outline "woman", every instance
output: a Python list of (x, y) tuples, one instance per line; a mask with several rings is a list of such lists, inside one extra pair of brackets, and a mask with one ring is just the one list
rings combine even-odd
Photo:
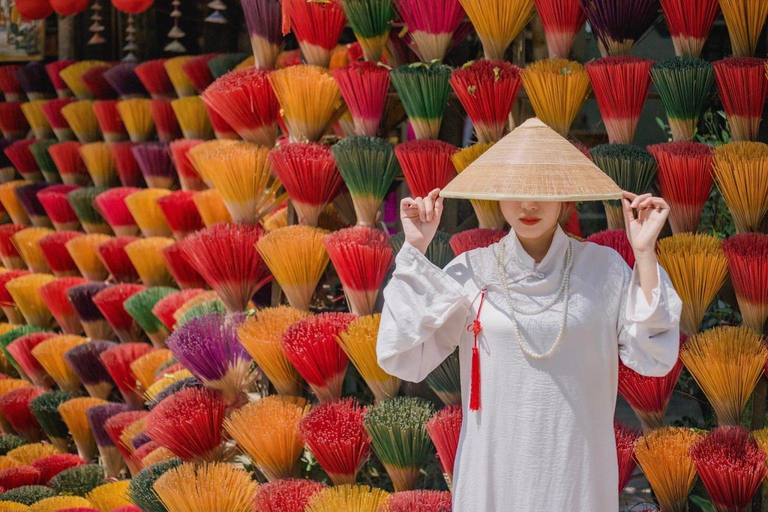
[[(502, 201), (499, 206), (512, 231), (497, 244), (462, 254), (441, 270), (423, 256), (437, 229), (444, 208), (437, 189), (427, 197), (402, 200), (401, 216), (406, 242), (397, 256), (394, 276), (383, 292), (385, 301), (377, 348), (379, 363), (385, 371), (408, 381), (419, 382), (459, 347), (464, 418), (454, 470), (454, 512), (617, 512), (619, 504), (617, 458), (613, 426), (618, 374), (618, 356), (629, 367), (646, 376), (665, 376), (678, 359), (681, 302), (655, 256), (655, 243), (670, 211), (664, 199), (625, 192), (622, 200), (626, 229), (637, 262), (633, 271), (613, 249), (572, 239), (557, 225), (562, 202)], [(477, 356), (472, 360), (476, 337)]]

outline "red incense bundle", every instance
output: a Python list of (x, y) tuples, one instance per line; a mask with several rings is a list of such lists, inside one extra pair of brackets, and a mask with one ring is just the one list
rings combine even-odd
[(400, 15), (408, 29), (409, 35), (413, 42), (413, 49), (422, 62), (442, 61), (448, 50), (455, 32), (466, 16), (465, 12), (458, 0), (395, 0)]
[(184, 254), (183, 248), (181, 244), (177, 242), (162, 249), (161, 251), (164, 261), (169, 272), (179, 287), (183, 289), (198, 289), (207, 287), (207, 283), (194, 267), (190, 263)]
[(179, 179), (182, 189), (186, 191), (198, 191), (205, 190), (207, 187), (197, 172), (193, 164), (189, 159), (188, 152), (193, 148), (203, 142), (202, 140), (195, 140), (179, 139), (169, 143), (169, 148)]
[(622, 55), (602, 58), (588, 63), (584, 66), (591, 81), (602, 117), (608, 133), (610, 143), (631, 144), (634, 136), (639, 118), (649, 93), (651, 82), (650, 71), (653, 61), (642, 58)]
[(648, 150), (658, 163), (657, 177), (661, 195), (670, 205), (669, 220), (673, 233), (696, 232), (704, 206), (710, 195), (713, 183), (713, 179), (711, 171), (713, 159), (712, 148), (706, 144), (687, 142), (674, 142), (647, 146)]
[(94, 206), (97, 210), (110, 226), (117, 236), (131, 237), (138, 234), (139, 229), (134, 219), (124, 201), (126, 197), (140, 190), (139, 188), (131, 187), (116, 187), (101, 193), (94, 200)]
[(205, 106), (207, 114), (214, 132), (214, 135), (217, 140), (240, 140), (241, 138), (234, 128), (216, 111), (206, 104)]
[(201, 96), (206, 105), (224, 119), (244, 140), (268, 147), (273, 147), (276, 139), (280, 106), (268, 78), (270, 72), (254, 68), (248, 68), (243, 70), (230, 72), (215, 81)]
[(44, 236), (37, 242), (45, 260), (53, 274), (57, 277), (65, 277), (74, 276), (78, 277), (81, 275), (75, 262), (71, 256), (66, 246), (67, 243), (74, 238), (84, 236), (83, 233), (74, 231), (61, 231)]
[(449, 487), (451, 487), (452, 483), (454, 465), (458, 444), (462, 421), (462, 411), (460, 406), (449, 405), (437, 412), (425, 425), (425, 427), (437, 450), (437, 455), (443, 469), (444, 476)]
[(56, 384), (35, 357), (31, 353), (32, 349), (42, 342), (54, 336), (56, 333), (46, 332), (34, 332), (17, 338), (8, 345), (6, 349), (19, 366), (30, 379), (35, 386), (39, 386), (45, 388), (50, 388)]
[(448, 491), (426, 490), (410, 490), (392, 493), (386, 501), (385, 509), (389, 512), (443, 512), (451, 509), (452, 494)]
[(140, 64), (134, 68), (134, 71), (145, 88), (150, 94), (153, 99), (163, 98), (167, 98), (171, 99), (176, 97), (176, 94), (165, 67), (166, 59), (155, 59)]
[(289, 327), (282, 335), (282, 347), (286, 356), (302, 377), (306, 380), (321, 403), (340, 399), (343, 381), (348, 362), (348, 357), (336, 341), (336, 336), (345, 329), (355, 317), (347, 313), (323, 313), (302, 320)]
[(70, 468), (84, 465), (89, 462), (77, 455), (65, 453), (56, 453), (58, 454), (49, 455), (33, 461), (30, 465), (40, 471), (41, 475), (40, 482), (48, 486), (51, 479), (60, 473)]
[(310, 500), (317, 494), (327, 487), (324, 483), (306, 479), (280, 479), (260, 485), (255, 494), (252, 505), (253, 512), (304, 512)]
[(605, 230), (586, 237), (585, 241), (612, 248), (621, 255), (630, 268), (634, 268), (635, 262), (634, 252), (628, 239), (625, 229), (618, 229), (614, 230)]
[(330, 63), (332, 53), (346, 24), (346, 20), (340, 0), (331, 0), (327, 2), (308, 2), (301, 0), (283, 0), (283, 23), (289, 20), (290, 26), (296, 37), (304, 59), (309, 64), (327, 68)]
[(474, 229), (466, 230), (455, 234), (450, 238), (449, 243), (453, 251), (456, 256), (468, 251), (489, 246), (500, 241), (507, 233), (501, 230), (493, 229), (476, 228)]
[(15, 142), (3, 150), (5, 154), (17, 170), (25, 180), (33, 182), (38, 181), (43, 181), (43, 177), (39, 167), (29, 147), (38, 141), (35, 139), (23, 139)]
[(167, 99), (153, 99), (150, 103), (150, 109), (155, 122), (158, 139), (162, 142), (171, 142), (182, 137), (182, 133), (176, 116), (171, 104), (171, 100)]
[(636, 467), (637, 463), (634, 457), (634, 447), (635, 443), (640, 436), (640, 432), (632, 428), (626, 427), (616, 420), (614, 420), (614, 429), (616, 441), (619, 471), (619, 496), (621, 494), (631, 478)]
[(16, 71), (22, 67), (18, 65), (5, 65), (0, 67), (0, 89), (3, 94), (5, 102), (19, 102), (25, 100), (25, 94), (16, 76)]
[(191, 234), (204, 228), (202, 219), (192, 198), (196, 192), (192, 191), (175, 191), (175, 192), (157, 199), (157, 203), (166, 219), (175, 239), (179, 241)]
[(759, 333), (763, 333), (763, 327), (768, 316), (768, 235), (757, 233), (743, 233), (728, 238), (723, 244), (723, 250), (727, 259), (729, 271), (742, 316), (744, 324)]
[(300, 223), (316, 227), (320, 214), (325, 206), (335, 198), (341, 186), (342, 178), (339, 172), (329, 147), (313, 143), (291, 143), (270, 152), (270, 160), (272, 164), (274, 173), (285, 188), (298, 214)]
[(0, 225), (0, 259), (6, 269), (13, 270), (26, 269), (26, 265), (23, 260), (12, 240), (13, 234), (26, 228), (28, 226), (10, 224)]
[(495, 142), (501, 139), (508, 130), (509, 124), (509, 116), (522, 84), (521, 69), (507, 62), (501, 61), (491, 61), (483, 59), (474, 62), (470, 65), (454, 70), (450, 79), (450, 84), (473, 123), (479, 143)]
[(22, 102), (0, 102), (0, 129), (5, 139), (13, 140), (25, 138), (30, 130), (29, 123), (21, 108)]
[(84, 84), (95, 100), (112, 100), (117, 98), (117, 92), (107, 81), (104, 77), (104, 73), (110, 69), (110, 67), (102, 66), (95, 66), (82, 74), (81, 79)]
[(102, 314), (122, 342), (126, 343), (138, 341), (142, 340), (143, 332), (140, 327), (134, 320), (125, 310), (123, 304), (127, 298), (144, 289), (144, 286), (136, 284), (129, 284), (123, 283), (103, 289), (92, 297), (93, 302)]
[(704, 44), (710, 32), (718, 12), (718, 0), (659, 0), (670, 32), (675, 51), (677, 56), (699, 57)]
[(121, 454), (131, 474), (134, 475), (140, 470), (141, 461), (134, 460), (132, 447), (127, 446), (122, 442), (121, 437), (124, 431), (136, 422), (146, 418), (149, 413), (148, 411), (127, 411), (111, 417), (105, 422), (104, 427), (105, 431)]
[(76, 312), (68, 298), (67, 292), (71, 287), (87, 283), (89, 280), (79, 277), (62, 277), (43, 286), (39, 289), (39, 293), (43, 301), (60, 327), (63, 333), (79, 335), (83, 332), (83, 329)]
[[(100, 360), (118, 388), (126, 403), (135, 409), (143, 408), (143, 399), (137, 388), (137, 379), (130, 367), (131, 363), (151, 351), (152, 345), (145, 343), (125, 342), (100, 354)], [(117, 285), (112, 289), (122, 286), (137, 286), (135, 285)], [(99, 298), (97, 294), (95, 301)]]
[(128, 135), (124, 124), (117, 109), (117, 100), (103, 100), (94, 102), (92, 107), (102, 133), (105, 142), (112, 143), (120, 142), (128, 140)]
[(361, 226), (357, 226), (336, 231), (324, 237), (323, 242), (342, 283), (346, 299), (353, 314), (363, 316), (372, 314), (380, 288), (394, 259), (394, 253), (385, 233), (379, 230)]
[(59, 72), (69, 66), (77, 62), (74, 60), (57, 60), (45, 65), (45, 69), (51, 82), (53, 85), (59, 98), (67, 98), (72, 96), (72, 93), (64, 80), (60, 77)]
[(459, 149), (446, 142), (435, 140), (415, 140), (399, 144), (395, 148), (395, 154), (401, 166), (412, 197), (425, 197), (436, 188), (442, 188), (457, 174), (451, 158)]
[(67, 194), (73, 190), (80, 187), (73, 185), (54, 185), (38, 192), (37, 197), (50, 220), (57, 231), (68, 231), (77, 230), (80, 225), (79, 221), (67, 198)]
[(152, 310), (152, 312), (163, 324), (169, 331), (173, 331), (176, 321), (173, 315), (181, 306), (189, 300), (205, 292), (205, 290), (198, 288), (190, 288), (169, 294), (156, 303)]
[(48, 148), (48, 152), (54, 162), (64, 184), (74, 186), (87, 186), (91, 184), (91, 179), (84, 162), (80, 154), (79, 150), (82, 144), (76, 141), (71, 141), (52, 145)]
[(554, 58), (568, 59), (575, 38), (585, 23), (586, 17), (577, 0), (535, 0), (536, 9), (541, 19), (547, 44), (549, 57)]
[(61, 112), (62, 108), (71, 103), (77, 101), (72, 98), (62, 98), (60, 99), (51, 100), (40, 106), (43, 114), (50, 125), (57, 139), (62, 142), (75, 140), (75, 136), (67, 121)]
[(181, 69), (187, 77), (194, 85), (199, 95), (214, 81), (214, 77), (207, 63), (220, 54), (212, 53), (197, 56), (187, 61), (181, 65)]
[(134, 283), (138, 281), (139, 277), (138, 273), (125, 250), (125, 246), (137, 240), (137, 237), (129, 236), (117, 236), (99, 245), (96, 250), (100, 259), (109, 272), (112, 280), (118, 283)]
[(41, 482), (40, 470), (29, 465), (22, 465), (13, 467), (0, 471), (0, 485), (5, 491), (17, 489), (21, 487), (38, 486)]
[(759, 129), (768, 89), (768, 80), (766, 76), (765, 61), (757, 58), (738, 57), (723, 59), (713, 63), (719, 95), (726, 113), (732, 140), (737, 141), (757, 141)]
[(387, 95), (390, 83), (388, 69), (373, 62), (353, 62), (346, 66), (333, 71), (333, 75), (337, 82), (342, 95), (352, 117), (355, 129), (355, 134), (359, 136), (376, 136), (387, 101)]
[(0, 412), (8, 421), (16, 432), (25, 438), (28, 442), (33, 443), (39, 441), (42, 436), (42, 430), (37, 420), (29, 407), (29, 403), (39, 396), (47, 392), (45, 388), (34, 386), (29, 386), (13, 390), (0, 396)]
[(124, 187), (146, 187), (145, 181), (138, 163), (133, 153), (133, 149), (137, 144), (130, 142), (122, 142), (110, 145), (115, 161), (117, 171), (120, 181)]

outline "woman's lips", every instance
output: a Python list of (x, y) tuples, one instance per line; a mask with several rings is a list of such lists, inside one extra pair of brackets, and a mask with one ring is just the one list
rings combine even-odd
[(524, 224), (528, 226), (531, 226), (536, 224), (541, 220), (537, 218), (525, 217), (520, 219), (520, 221)]

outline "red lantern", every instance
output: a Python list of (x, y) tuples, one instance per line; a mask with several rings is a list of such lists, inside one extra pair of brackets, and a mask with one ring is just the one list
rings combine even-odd
[(153, 4), (154, 0), (111, 0), (115, 8), (125, 13), (130, 14), (137, 14), (145, 11)]
[(88, 6), (90, 0), (50, 0), (51, 6), (56, 13), (65, 16), (74, 15), (84, 11)]
[(52, 14), (53, 10), (50, 4), (49, 0), (16, 0), (16, 9), (22, 17), (28, 20), (41, 20), (46, 18)]

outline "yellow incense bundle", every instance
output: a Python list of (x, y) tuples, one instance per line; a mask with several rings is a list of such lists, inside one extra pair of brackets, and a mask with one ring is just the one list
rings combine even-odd
[(153, 138), (155, 131), (155, 124), (152, 116), (150, 104), (151, 100), (139, 98), (125, 100), (117, 102), (117, 110), (129, 135), (131, 142), (138, 143), (149, 141)]
[(342, 511), (369, 512), (380, 512), (385, 505), (390, 494), (382, 489), (370, 487), (366, 485), (340, 485), (325, 489), (314, 496), (305, 508), (305, 512), (333, 512)]
[(145, 416), (138, 419), (123, 429), (119, 438), (120, 445), (129, 453), (133, 453), (135, 449), (132, 443), (132, 439), (137, 435), (143, 432), (147, 417)]
[(565, 138), (573, 121), (589, 95), (591, 88), (589, 76), (580, 63), (564, 59), (547, 59), (531, 63), (524, 69), (522, 77), (523, 84), (537, 117)]
[(192, 198), (206, 227), (221, 222), (231, 223), (233, 220), (219, 190), (211, 189), (199, 192)]
[(203, 100), (199, 96), (193, 95), (174, 100), (170, 102), (184, 136), (187, 140), (209, 140), (214, 138), (214, 131)]
[(185, 378), (193, 376), (192, 373), (185, 369), (164, 375), (146, 388), (144, 395), (146, 401), (150, 402), (155, 399), (157, 395), (169, 386), (174, 383)]
[(329, 257), (322, 240), (328, 231), (318, 228), (301, 225), (293, 225), (273, 231), (260, 238), (256, 245), (258, 251), (284, 292), (291, 306), (298, 309), (307, 311), (312, 297), (319, 281), (329, 261)]
[[(470, 201), (478, 220), (479, 228), (490, 229), (504, 229), (506, 222), (500, 209), (499, 201), (481, 200), (473, 200)], [(453, 163), (457, 173), (463, 172), (468, 166), (478, 158), (494, 144), (492, 143), (477, 143), (471, 146), (466, 147), (455, 153), (451, 157)]]
[(172, 236), (172, 232), (156, 200), (172, 193), (169, 189), (155, 189), (149, 188), (130, 195), (125, 198), (125, 204), (145, 237), (168, 237)]
[(93, 107), (93, 102), (89, 100), (81, 100), (83, 101), (72, 102), (68, 104), (61, 109), (61, 114), (64, 118), (79, 141), (84, 144), (99, 141), (103, 138), (101, 132)]
[(182, 304), (173, 314), (174, 321), (177, 322), (191, 309), (196, 306), (205, 303), (220, 300), (216, 292), (212, 291), (208, 291), (195, 296)]
[(93, 504), (88, 500), (79, 496), (54, 496), (52, 497), (43, 499), (33, 504), (29, 510), (32, 512), (56, 512), (67, 509), (90, 508)]
[(122, 507), (131, 506), (132, 502), (127, 498), (128, 490), (131, 480), (121, 480), (103, 484), (95, 488), (86, 494), (86, 498), (92, 503), (94, 507), (102, 511), (111, 511)]
[(7, 456), (17, 460), (23, 464), (28, 465), (35, 461), (53, 454), (60, 453), (58, 449), (53, 444), (38, 442), (40, 443), (35, 443), (23, 445), (8, 452)]
[(31, 221), (26, 211), (21, 204), (15, 192), (15, 188), (29, 184), (24, 180), (14, 180), (0, 184), (0, 202), (5, 210), (9, 215), (13, 223), (18, 226), (25, 226), (30, 225)]
[(28, 324), (43, 328), (49, 328), (55, 325), (53, 317), (40, 296), (39, 289), (57, 278), (50, 274), (34, 273), (15, 278), (6, 283), (6, 289), (11, 295), (16, 305), (26, 320)]
[(172, 286), (174, 281), (166, 266), (161, 253), (162, 249), (174, 243), (173, 239), (165, 237), (155, 237), (151, 237), (134, 241), (125, 246), (126, 253), (136, 269), (141, 279), (142, 283), (146, 286)]
[(133, 361), (130, 366), (131, 371), (141, 385), (143, 389), (147, 389), (155, 382), (155, 374), (159, 367), (173, 358), (173, 354), (168, 349), (159, 349), (148, 353)]
[(261, 224), (267, 232), (273, 231), (280, 228), (288, 225), (287, 220), (288, 208), (279, 208), (262, 218)]
[(30, 101), (21, 105), (21, 109), (36, 139), (41, 140), (49, 139), (53, 137), (54, 133), (52, 128), (44, 114), (42, 108), (49, 100), (40, 99), (42, 100)]
[(166, 448), (160, 447), (151, 452), (147, 455), (141, 460), (142, 467), (148, 467), (157, 463), (176, 458), (175, 454)]
[(46, 273), (51, 271), (38, 244), (39, 240), (50, 234), (54, 233), (54, 230), (43, 227), (31, 227), (19, 231), (14, 234), (11, 239), (28, 268), (34, 272)]
[(683, 303), (682, 315), (680, 325), (682, 331), (690, 336), (699, 332), (701, 322), (709, 305), (724, 283), (727, 275), (727, 261), (719, 240), (712, 235), (681, 233), (658, 241), (657, 254), (659, 262), (669, 276)]
[(718, 187), (724, 198), (733, 217), (737, 232), (741, 233), (759, 231), (763, 217), (768, 209), (768, 145), (757, 142), (733, 142), (714, 148), (713, 173)]
[(89, 424), (86, 414), (87, 409), (93, 406), (106, 404), (108, 401), (98, 398), (83, 397), (73, 399), (63, 403), (58, 406), (58, 411), (67, 427), (74, 440), (79, 455), (86, 460), (91, 460), (97, 455), (97, 448), (94, 436)]
[(103, 234), (90, 234), (71, 239), (65, 245), (66, 248), (83, 277), (92, 281), (102, 281), (106, 279), (109, 274), (109, 272), (102, 262), (97, 250), (98, 246), (113, 238), (111, 236)]
[(80, 146), (79, 151), (88, 172), (92, 179), (95, 186), (100, 187), (115, 187), (120, 186), (120, 181), (114, 156), (109, 144), (105, 142), (94, 142)]
[(197, 94), (196, 88), (182, 68), (182, 66), (195, 57), (189, 56), (180, 56), (166, 60), (164, 66), (170, 80), (179, 98), (183, 98), (189, 96), (193, 96)]
[(734, 57), (754, 57), (758, 41), (768, 14), (768, 0), (720, 0), (719, 4), (724, 16), (730, 39)]
[(505, 60), (504, 55), (508, 47), (530, 20), (534, 13), (534, 0), (459, 0), (462, 6), (466, 12), (482, 43), (485, 57), (490, 60)]
[(43, 341), (33, 348), (31, 352), (41, 365), (57, 384), (61, 388), (72, 393), (78, 393), (80, 389), (80, 381), (77, 375), (72, 369), (63, 356), (69, 349), (88, 342), (86, 338), (74, 335), (57, 335)]
[(251, 504), (258, 485), (249, 472), (232, 464), (224, 463), (207, 463), (199, 465), (191, 463), (185, 463), (166, 472), (154, 483), (153, 488), (163, 506), (169, 512), (210, 511), (251, 512)]
[(19, 461), (7, 456), (0, 456), (0, 471), (13, 467), (17, 467), (23, 464)]
[(59, 75), (78, 100), (82, 100), (93, 99), (90, 91), (82, 79), (84, 73), (95, 67), (105, 67), (109, 64), (103, 61), (90, 60), (76, 62), (59, 71)]
[(310, 315), (308, 311), (303, 311), (287, 306), (280, 306), (261, 310), (249, 318), (238, 328), (238, 339), (275, 388), (280, 395), (300, 396), (303, 388), (299, 374), (286, 357), (282, 350), (281, 343), (281, 335), (289, 326)]

